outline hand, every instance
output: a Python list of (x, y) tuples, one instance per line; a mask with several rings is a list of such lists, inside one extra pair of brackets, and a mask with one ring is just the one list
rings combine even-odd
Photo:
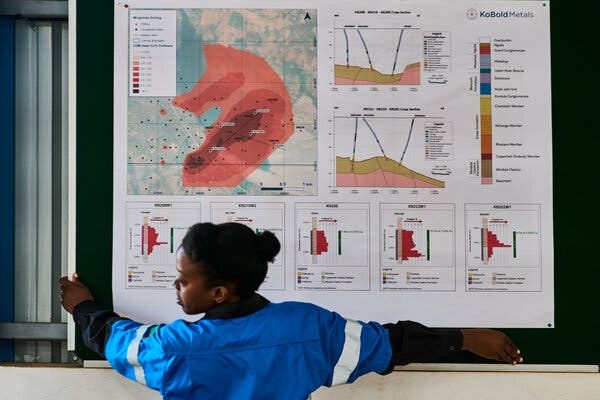
[(470, 351), (482, 357), (506, 362), (515, 365), (524, 361), (520, 354), (520, 350), (516, 347), (509, 337), (500, 331), (489, 329), (462, 329), (463, 339), (463, 349)]
[(67, 276), (64, 276), (59, 279), (61, 290), (61, 302), (63, 307), (68, 313), (72, 314), (75, 306), (86, 300), (94, 300), (94, 297), (88, 287), (78, 281), (78, 274), (74, 273), (72, 276), (72, 280), (69, 280)]

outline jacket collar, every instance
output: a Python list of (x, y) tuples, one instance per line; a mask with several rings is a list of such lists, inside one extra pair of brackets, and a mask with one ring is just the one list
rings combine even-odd
[(241, 317), (255, 313), (270, 303), (269, 300), (258, 294), (254, 293), (253, 295), (236, 303), (232, 303), (219, 305), (206, 312), (203, 319), (229, 319)]

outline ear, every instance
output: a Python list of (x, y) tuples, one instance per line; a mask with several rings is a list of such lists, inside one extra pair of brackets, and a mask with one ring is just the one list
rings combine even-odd
[(230, 295), (229, 290), (226, 286), (219, 285), (212, 288), (211, 291), (212, 296), (215, 303), (220, 304), (225, 303), (229, 296)]

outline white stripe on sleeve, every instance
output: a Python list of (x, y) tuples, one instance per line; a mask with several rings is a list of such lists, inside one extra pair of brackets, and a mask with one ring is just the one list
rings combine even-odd
[(151, 325), (144, 325), (137, 328), (136, 336), (130, 344), (127, 351), (127, 360), (133, 366), (136, 381), (145, 385), (146, 385), (145, 375), (143, 368), (139, 362), (138, 358), (139, 348), (140, 343), (147, 329), (151, 327)]
[(361, 336), (362, 326), (359, 322), (352, 320), (347, 320), (345, 327), (345, 340), (341, 355), (334, 369), (332, 381), (332, 386), (346, 383), (357, 365), (359, 360), (361, 343), (360, 340)]

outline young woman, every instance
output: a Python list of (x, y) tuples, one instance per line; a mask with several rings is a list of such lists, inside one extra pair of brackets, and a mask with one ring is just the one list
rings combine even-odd
[(119, 373), (159, 391), (165, 399), (305, 399), (322, 385), (331, 386), (355, 381), (359, 376), (372, 372), (388, 375), (396, 365), (435, 360), (462, 350), (470, 351), (480, 356), (514, 364), (522, 362), (520, 352), (508, 337), (499, 331), (487, 329), (431, 329), (415, 322), (401, 321), (394, 324), (354, 321), (310, 303), (294, 302), (272, 303), (256, 292), (266, 275), (268, 262), (272, 262), (281, 247), (275, 235), (267, 231), (257, 234), (245, 225), (233, 223), (216, 224), (200, 223), (191, 227), (183, 239), (177, 255), (178, 276), (174, 283), (178, 303), (186, 314), (206, 314), (196, 322), (178, 320), (172, 323), (149, 326), (119, 316), (110, 310), (103, 310), (95, 302), (90, 290), (74, 275), (71, 281), (66, 277), (60, 278), (62, 305), (80, 327), (86, 345), (107, 359)]

